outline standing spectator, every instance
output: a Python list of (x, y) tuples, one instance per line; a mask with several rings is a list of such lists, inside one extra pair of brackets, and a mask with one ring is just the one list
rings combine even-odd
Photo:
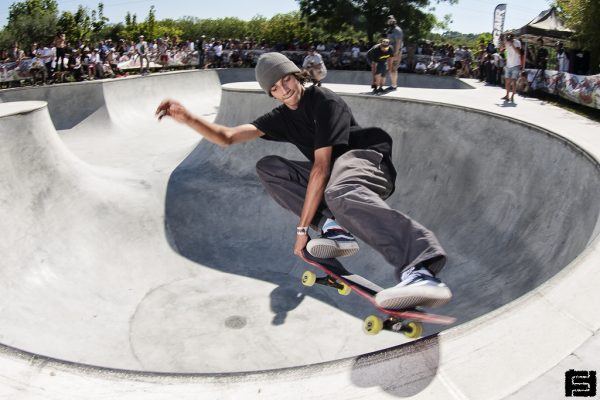
[(217, 40), (213, 46), (214, 54), (214, 67), (216, 68), (220, 68), (222, 67), (223, 55), (223, 46), (220, 40)]
[(354, 43), (351, 49), (352, 64), (352, 68), (354, 69), (358, 69), (359, 65), (360, 48), (358, 44)]
[(314, 46), (311, 46), (306, 57), (305, 57), (303, 61), (302, 68), (310, 74), (313, 84), (321, 87), (321, 80), (324, 79), (327, 73), (327, 70), (320, 54), (316, 52)]
[(549, 50), (544, 47), (544, 43), (543, 38), (539, 38), (537, 41), (539, 46), (537, 50), (536, 57), (536, 66), (540, 71), (541, 69), (541, 75), (544, 76), (544, 73), (547, 68), (547, 63), (549, 52), (547, 51)]
[(58, 32), (55, 38), (54, 42), (54, 46), (56, 50), (56, 71), (63, 71), (65, 68), (65, 62), (64, 60), (66, 56), (66, 36), (63, 32)]
[(393, 55), (390, 67), (390, 76), (391, 86), (387, 89), (390, 91), (394, 91), (397, 89), (398, 69), (401, 61), (403, 44), (403, 31), (397, 24), (396, 18), (392, 15), (390, 15), (387, 22), (388, 26), (387, 36), (390, 42), (391, 47), (393, 50)]
[(506, 51), (506, 60), (505, 81), (506, 95), (502, 99), (507, 101), (509, 100), (514, 102), (514, 95), (516, 92), (516, 82), (519, 77), (522, 68), (521, 51), (521, 44), (519, 40), (513, 37), (511, 33), (507, 34), (503, 45)]
[(494, 41), (489, 41), (487, 46), (486, 48), (486, 52), (491, 55), (495, 54), (497, 51), (497, 50), (493, 42)]
[(407, 71), (411, 72), (414, 71), (415, 67), (416, 59), (416, 45), (412, 44), (408, 44), (406, 48), (407, 48), (406, 67)]
[(204, 68), (205, 58), (205, 42), (206, 36), (202, 35), (198, 41), (197, 51), (198, 53), (198, 62), (197, 67), (198, 69), (202, 69)]
[(559, 72), (569, 72), (569, 59), (566, 52), (562, 42), (560, 40), (557, 44), (556, 53), (557, 51), (557, 68)]
[(168, 47), (167, 42), (162, 39), (158, 38), (158, 45), (159, 63), (162, 67), (163, 71), (165, 69), (169, 62)]
[(385, 80), (386, 73), (392, 65), (392, 60), (394, 52), (393, 48), (390, 45), (389, 39), (383, 38), (380, 43), (375, 45), (367, 53), (367, 59), (372, 64), (372, 69), (375, 69), (375, 82), (376, 88), (372, 90), (374, 94), (383, 93), (384, 91), (383, 87)]
[[(148, 46), (147, 42), (144, 40), (144, 36), (140, 34), (139, 38), (139, 42), (136, 44), (135, 49), (139, 59), (140, 65), (140, 74), (143, 75), (149, 73), (149, 69)], [(144, 69), (144, 60), (146, 61), (147, 69), (145, 74)]]

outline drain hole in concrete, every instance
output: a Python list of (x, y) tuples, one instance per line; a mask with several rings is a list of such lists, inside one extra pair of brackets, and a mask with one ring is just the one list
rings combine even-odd
[(247, 323), (247, 321), (245, 317), (239, 316), (229, 316), (225, 321), (225, 326), (232, 329), (242, 329)]

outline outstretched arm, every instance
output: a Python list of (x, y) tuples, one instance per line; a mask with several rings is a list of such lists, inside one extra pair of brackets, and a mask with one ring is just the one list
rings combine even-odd
[(180, 123), (187, 125), (196, 131), (209, 141), (218, 145), (226, 146), (251, 140), (259, 137), (264, 134), (252, 124), (245, 124), (234, 127), (230, 127), (210, 122), (192, 114), (183, 106), (178, 102), (174, 100), (164, 100), (158, 107), (155, 113), (159, 121), (167, 115)]
[[(332, 147), (330, 146), (315, 150), (315, 161), (311, 170), (303, 207), (298, 227), (308, 227), (311, 223), (323, 199), (324, 191), (330, 176), (331, 169)], [(305, 248), (308, 241), (308, 236), (298, 234), (294, 248), (294, 253), (298, 256), (302, 256), (302, 250)]]

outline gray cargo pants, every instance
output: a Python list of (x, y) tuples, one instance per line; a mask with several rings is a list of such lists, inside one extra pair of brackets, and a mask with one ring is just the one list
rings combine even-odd
[[(392, 193), (393, 185), (388, 169), (382, 161), (382, 154), (373, 150), (352, 150), (339, 157), (334, 163), (329, 180), (324, 193), (324, 199), (312, 222), (313, 227), (321, 228), (327, 218), (335, 218), (338, 223), (358, 238), (379, 252), (397, 271), (398, 276), (404, 270), (423, 262), (435, 275), (445, 266), (446, 254), (433, 233), (409, 217), (390, 207), (384, 200)], [(307, 161), (291, 161), (278, 156), (267, 156), (258, 161), (256, 166), (258, 175), (266, 190), (277, 203), (299, 216), (301, 214), (312, 163)]]

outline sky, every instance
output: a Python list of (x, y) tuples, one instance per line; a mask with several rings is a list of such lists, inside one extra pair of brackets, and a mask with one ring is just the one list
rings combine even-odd
[[(125, 16), (128, 11), (138, 16), (138, 22), (145, 19), (151, 6), (155, 6), (157, 20), (171, 18), (176, 19), (186, 16), (192, 16), (200, 18), (212, 18), (235, 17), (246, 20), (258, 15), (269, 18), (276, 14), (298, 10), (298, 4), (296, 0), (161, 0), (103, 0), (105, 16), (109, 18), (110, 23), (123, 22)], [(541, 12), (549, 7), (550, 0), (459, 0), (457, 5), (449, 5), (445, 3), (435, 4), (436, 0), (431, 0), (431, 6), (435, 7), (434, 14), (441, 20), (445, 14), (452, 14), (453, 22), (450, 26), (450, 30), (465, 33), (472, 33), (491, 32), (493, 12), (496, 5), (500, 3), (507, 3), (507, 9), (505, 29), (519, 28), (536, 17)], [(91, 9), (96, 9), (100, 0), (57, 0), (60, 12), (65, 11), (75, 11), (80, 4)], [(9, 7), (18, 0), (0, 0), (0, 26), (5, 26)]]

